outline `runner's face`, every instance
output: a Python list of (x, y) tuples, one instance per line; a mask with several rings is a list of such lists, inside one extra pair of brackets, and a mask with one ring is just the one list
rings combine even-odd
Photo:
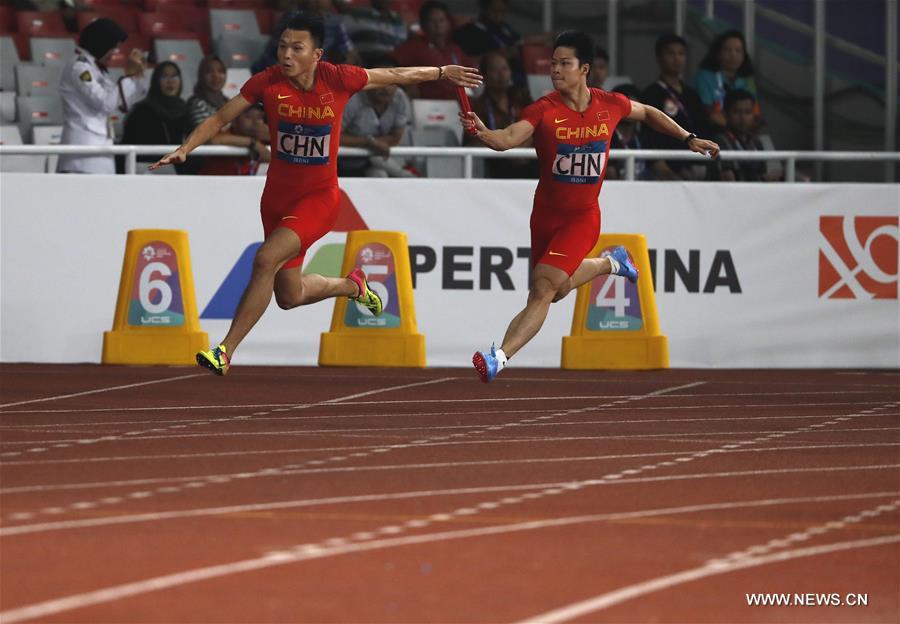
[(580, 63), (573, 48), (569, 47), (557, 47), (554, 51), (551, 60), (551, 77), (554, 88), (558, 91), (569, 90), (577, 87), (580, 82), (586, 82), (586, 78), (589, 70), (589, 65)]
[(323, 50), (316, 47), (310, 32), (286, 29), (283, 33), (279, 42), (277, 56), (285, 77), (296, 77), (302, 74), (307, 74), (321, 58)]
[(666, 75), (675, 75), (679, 76), (683, 75), (686, 66), (687, 58), (687, 52), (685, 47), (679, 43), (673, 43), (666, 46), (661, 50), (659, 58), (659, 63), (662, 73)]

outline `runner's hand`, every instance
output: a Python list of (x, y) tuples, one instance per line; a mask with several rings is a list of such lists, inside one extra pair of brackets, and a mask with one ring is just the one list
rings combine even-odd
[(447, 65), (442, 67), (444, 78), (450, 81), (456, 85), (468, 88), (476, 88), (480, 86), (483, 81), (478, 69), (456, 65)]
[(688, 142), (688, 147), (691, 151), (707, 155), (712, 158), (717, 158), (719, 154), (720, 149), (717, 143), (709, 140), (699, 138), (695, 138)]
[(183, 150), (179, 149), (174, 152), (162, 157), (159, 161), (149, 166), (148, 170), (154, 170), (165, 165), (173, 164), (180, 164), (185, 162), (187, 155)]
[(458, 116), (466, 132), (470, 132), (470, 134), (473, 127), (476, 132), (487, 131), (487, 128), (474, 112), (466, 113), (462, 111), (459, 111)]

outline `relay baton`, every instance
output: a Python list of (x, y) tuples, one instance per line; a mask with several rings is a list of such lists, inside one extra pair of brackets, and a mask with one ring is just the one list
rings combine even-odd
[[(457, 93), (456, 93), (459, 106), (461, 111), (467, 115), (473, 111), (467, 94), (465, 88), (461, 86), (457, 86)], [(466, 132), (471, 135), (477, 134), (477, 131), (474, 126), (470, 129), (466, 126)]]

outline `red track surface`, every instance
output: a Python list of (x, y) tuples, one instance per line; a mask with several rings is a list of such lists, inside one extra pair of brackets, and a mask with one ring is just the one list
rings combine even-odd
[[(1, 365), (0, 618), (3, 622), (513, 622), (527, 620), (589, 622), (898, 622), (900, 611), (900, 434), (900, 375), (896, 372), (808, 371), (675, 371), (628, 373), (507, 370), (489, 386), (467, 370), (288, 369), (238, 367), (224, 380), (195, 369), (126, 367)], [(843, 601), (848, 594), (865, 594), (867, 606), (748, 606), (747, 593), (791, 594), (788, 599)]]

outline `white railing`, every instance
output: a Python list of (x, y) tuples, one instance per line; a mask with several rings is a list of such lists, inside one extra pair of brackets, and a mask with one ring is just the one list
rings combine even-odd
[[(796, 161), (832, 162), (837, 161), (900, 162), (900, 152), (826, 151), (722, 151), (719, 158), (726, 161), (783, 161), (786, 182), (796, 182)], [(122, 145), (100, 146), (58, 145), (0, 145), (0, 156), (73, 155), (125, 155), (125, 174), (136, 174), (137, 155), (159, 156), (175, 151), (176, 145)], [(463, 178), (472, 178), (474, 158), (537, 158), (533, 148), (519, 148), (501, 152), (482, 147), (393, 147), (391, 155), (403, 157), (457, 157), (463, 159)], [(710, 162), (707, 157), (688, 150), (610, 150), (609, 159), (625, 162), (624, 180), (635, 180), (635, 161), (640, 160), (692, 161), (699, 164)], [(223, 146), (202, 146), (192, 152), (192, 156), (243, 156), (248, 154), (248, 149)], [(372, 153), (364, 149), (340, 147), (340, 154), (344, 156), (366, 156)]]

